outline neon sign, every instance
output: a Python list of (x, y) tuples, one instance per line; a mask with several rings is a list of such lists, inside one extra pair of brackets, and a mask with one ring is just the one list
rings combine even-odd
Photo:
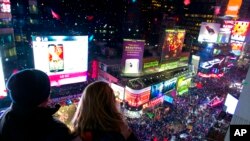
[(206, 78), (219, 78), (225, 75), (223, 74), (225, 73), (215, 74), (206, 74), (199, 72), (198, 75), (199, 76)]
[(229, 16), (236, 17), (238, 16), (238, 12), (241, 6), (242, 2), (242, 0), (230, 0), (228, 3), (226, 13), (225, 11), (225, 15)]

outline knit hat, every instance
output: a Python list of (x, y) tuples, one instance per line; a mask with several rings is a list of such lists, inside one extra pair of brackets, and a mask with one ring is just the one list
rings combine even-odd
[(16, 73), (11, 76), (10, 77), (7, 82), (7, 88), (8, 92), (10, 95), (13, 103), (21, 106), (30, 107), (34, 107), (40, 104), (45, 101), (49, 97), (50, 93), (50, 82), (49, 78), (47, 74), (39, 70), (33, 69), (26, 69), (20, 71)]

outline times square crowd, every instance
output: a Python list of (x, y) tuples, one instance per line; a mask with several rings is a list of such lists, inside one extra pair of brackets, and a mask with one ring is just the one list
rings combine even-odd
[[(233, 116), (223, 111), (224, 100), (219, 105), (213, 106), (209, 106), (208, 103), (216, 96), (225, 100), (228, 93), (232, 94), (232, 95), (238, 99), (241, 91), (236, 87), (229, 87), (234, 83), (241, 83), (245, 79), (249, 65), (246, 66), (235, 66), (230, 69), (223, 77), (219, 78), (204, 78), (197, 76), (194, 77), (192, 81), (195, 83), (201, 83), (203, 87), (190, 87), (188, 93), (184, 95), (174, 97), (174, 103), (172, 104), (163, 103), (157, 106), (151, 108), (144, 111), (141, 117), (136, 119), (128, 118), (127, 119), (130, 125), (134, 132), (141, 141), (207, 141), (223, 141), (225, 136), (231, 120)], [(154, 116), (149, 117), (147, 113), (152, 113)]]
[[(132, 118), (126, 117), (129, 124), (133, 131), (140, 141), (209, 141), (219, 141), (223, 140), (229, 126), (230, 120), (231, 122), (232, 115), (223, 112), (223, 101), (221, 104), (214, 107), (208, 106), (209, 101), (216, 97), (223, 98), (225, 99), (228, 93), (232, 94), (234, 97), (239, 98), (240, 90), (235, 87), (229, 87), (234, 83), (242, 83), (246, 76), (249, 67), (247, 64), (242, 66), (235, 66), (231, 68), (225, 73), (223, 77), (219, 78), (204, 78), (197, 76), (192, 78), (193, 83), (201, 83), (202, 87), (190, 87), (189, 92), (181, 96), (174, 96), (174, 104), (164, 103), (160, 104), (154, 107), (144, 109), (143, 113), (140, 118)], [(68, 99), (78, 99), (81, 94), (75, 95), (70, 95), (68, 90), (65, 95), (69, 95), (65, 100), (65, 97), (59, 98), (54, 98), (53, 103), (58, 103), (61, 101), (65, 101)], [(95, 80), (91, 80), (83, 84), (82, 88), (86, 87), (90, 83)], [(83, 90), (76, 90), (75, 94)], [(148, 112), (153, 115), (154, 116), (149, 116)]]

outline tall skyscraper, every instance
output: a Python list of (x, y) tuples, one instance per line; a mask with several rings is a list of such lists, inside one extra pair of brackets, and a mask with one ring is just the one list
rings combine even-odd
[(200, 26), (202, 22), (206, 22), (210, 23), (214, 22), (214, 12), (216, 4), (216, 0), (191, 0), (190, 3), (191, 4), (182, 4), (183, 6), (183, 14), (181, 18), (180, 25), (182, 27), (185, 29), (186, 29), (186, 35), (185, 42), (187, 45), (191, 45), (190, 44), (198, 39), (199, 29), (200, 31)]
[(14, 30), (12, 25), (12, 21), (11, 6), (10, 0), (0, 0), (0, 56), (2, 60), (4, 68), (5, 76), (6, 77), (8, 77), (9, 76), (12, 69), (12, 66), (11, 68), (13, 62), (16, 58), (16, 51), (14, 39)]

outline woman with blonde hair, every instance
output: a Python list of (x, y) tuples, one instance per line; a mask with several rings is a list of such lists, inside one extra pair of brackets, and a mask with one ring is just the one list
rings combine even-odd
[(86, 87), (82, 95), (77, 108), (76, 112), (74, 116), (73, 121), (74, 128), (73, 133), (76, 137), (73, 141), (137, 141), (137, 139), (131, 131), (127, 124), (123, 118), (123, 115), (119, 111), (117, 107), (114, 93), (111, 87), (106, 83), (101, 81), (97, 81), (90, 84)]

